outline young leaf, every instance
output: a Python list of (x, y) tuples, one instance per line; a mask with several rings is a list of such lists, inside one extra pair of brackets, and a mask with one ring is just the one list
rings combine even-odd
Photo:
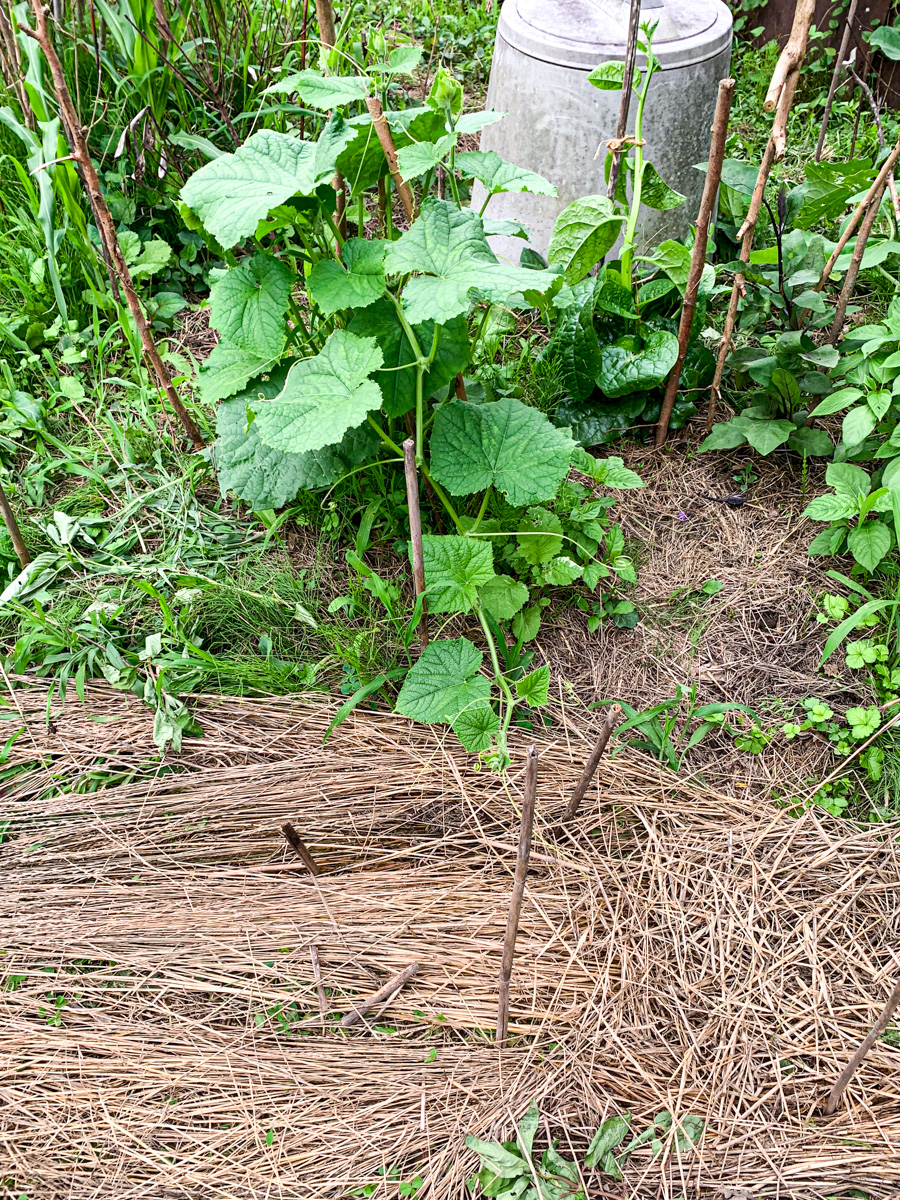
[(453, 535), (424, 535), (422, 539), (426, 587), (429, 610), (435, 613), (455, 612), (462, 613), (470, 612), (477, 601), (479, 588), (494, 578), (492, 546), (489, 541)]
[(589, 83), (601, 90), (621, 90), (624, 84), (624, 61), (611, 61), (602, 63), (592, 70), (587, 77)]
[(420, 64), (423, 56), (423, 48), (416, 45), (409, 44), (396, 47), (388, 54), (388, 62), (391, 72), (397, 74), (412, 74)]
[(523, 643), (534, 639), (537, 635), (541, 622), (541, 609), (535, 606), (524, 609), (513, 618), (512, 627), (514, 636)]
[(540, 707), (547, 704), (549, 696), (549, 669), (548, 665), (543, 665), (515, 683), (515, 688), (517, 696), (531, 707)]
[(622, 1143), (629, 1131), (631, 1118), (630, 1112), (620, 1116), (614, 1116), (603, 1122), (591, 1142), (585, 1157), (585, 1165), (589, 1168), (593, 1168), (599, 1165), (606, 1155)]
[(180, 193), (182, 199), (221, 245), (227, 248), (241, 242), (255, 231), (257, 224), (273, 208), (297, 194), (311, 195), (320, 179), (316, 174), (316, 144), (270, 130), (259, 130), (233, 153), (221, 155), (201, 168), (187, 180)]
[(606, 273), (606, 277), (596, 296), (595, 304), (597, 309), (630, 319), (635, 320), (639, 319), (639, 315), (635, 308), (634, 298), (630, 289), (624, 285), (618, 272), (608, 269)]
[(541, 574), (543, 581), (557, 587), (570, 586), (582, 573), (582, 567), (567, 556), (559, 556), (552, 558)]
[(877, 423), (877, 418), (867, 405), (861, 405), (854, 408), (844, 417), (842, 427), (842, 439), (846, 446), (851, 447), (856, 446), (872, 433)]
[(257, 254), (229, 270), (212, 285), (210, 293), (210, 323), (229, 343), (263, 358), (275, 358), (281, 353), (285, 335), (284, 315), (293, 281), (291, 268), (270, 254)]
[(343, 76), (326, 76), (314, 69), (307, 69), (290, 75), (265, 89), (264, 94), (276, 93), (281, 94), (297, 94), (304, 103), (325, 112), (332, 110), (342, 105), (361, 100), (368, 94), (371, 82), (367, 77), (349, 75)]
[(505, 494), (511, 504), (517, 507), (553, 498), (569, 469), (574, 443), (568, 433), (552, 425), (543, 414), (513, 398), (507, 397), (495, 402), (479, 405), (454, 401), (439, 408), (435, 416), (430, 445), (433, 476), (455, 496), (482, 491), (492, 485)]
[(649, 163), (644, 168), (641, 196), (641, 201), (646, 207), (659, 211), (663, 211), (679, 207), (685, 200), (685, 196), (669, 186), (658, 173), (653, 165)]
[(342, 264), (329, 260), (321, 260), (315, 264), (308, 278), (309, 293), (326, 317), (344, 309), (362, 309), (378, 300), (385, 292), (384, 259), (387, 243), (379, 240), (369, 241), (353, 237), (345, 242), (342, 251)]
[(802, 515), (816, 521), (833, 521), (851, 517), (857, 512), (857, 506), (854, 500), (846, 496), (833, 493), (827, 493), (813, 499), (804, 511)]
[[(381, 298), (369, 307), (356, 312), (348, 328), (353, 333), (363, 337), (374, 337), (383, 353), (384, 367), (373, 376), (381, 389), (384, 399), (384, 411), (390, 418), (401, 417), (415, 406), (415, 364), (417, 357), (400, 323), (396, 310), (390, 301)], [(428, 397), (438, 395), (458, 373), (466, 369), (469, 358), (469, 337), (465, 317), (459, 316), (442, 325), (435, 358), (423, 381), (424, 395)], [(420, 347), (426, 350), (432, 346), (435, 325), (429, 321), (413, 326)]]
[(428, 724), (454, 721), (463, 710), (470, 711), (489, 706), (491, 685), (488, 679), (478, 674), (484, 655), (467, 639), (431, 641), (407, 674), (396, 704), (396, 711), (415, 720)]
[(274, 399), (258, 405), (256, 415), (260, 438), (265, 444), (287, 452), (300, 453), (331, 445), (339, 441), (347, 430), (362, 423), (370, 411), (380, 408), (382, 397), (377, 384), (367, 377), (382, 365), (382, 354), (374, 339), (359, 337), (345, 330), (336, 330), (327, 340), (321, 352), (316, 356), (299, 361), (289, 371), (283, 391)]
[(490, 747), (493, 736), (499, 732), (500, 726), (499, 718), (490, 706), (481, 706), (463, 710), (452, 723), (452, 730), (468, 753), (480, 753)]
[(495, 151), (470, 151), (458, 154), (455, 159), (455, 166), (462, 172), (464, 177), (474, 177), (482, 182), (490, 194), (521, 192), (550, 196), (556, 196), (557, 188), (540, 175), (503, 160)]
[(605, 459), (592, 459), (593, 463), (593, 469), (590, 473), (597, 482), (611, 488), (622, 489), (634, 489), (646, 486), (644, 482), (636, 472), (625, 466), (623, 460), (616, 456), (610, 456)]
[(536, 1102), (532, 1100), (528, 1109), (520, 1121), (517, 1128), (517, 1141), (526, 1154), (530, 1156), (532, 1152), (534, 1137), (539, 1126), (540, 1120), (539, 1110)]
[(213, 404), (217, 401), (232, 395), (244, 387), (250, 379), (264, 372), (272, 363), (272, 357), (263, 357), (244, 350), (226, 341), (220, 341), (201, 365), (198, 375), (198, 386), (202, 401), (206, 404)]
[(398, 152), (398, 163), (403, 180), (419, 178), (440, 164), (457, 142), (456, 133), (447, 135), (436, 142), (417, 142), (401, 148)]
[(526, 585), (506, 575), (495, 575), (478, 589), (478, 598), (484, 610), (497, 620), (511, 620), (528, 599), (529, 593)]
[(455, 128), (458, 133), (476, 133), (486, 126), (494, 123), (504, 118), (508, 114), (491, 109), (461, 114), (456, 123)]
[(850, 532), (847, 539), (848, 548), (857, 562), (867, 571), (872, 572), (891, 549), (891, 536), (887, 526), (878, 521), (866, 520)]
[(528, 509), (517, 537), (518, 549), (525, 559), (534, 566), (540, 566), (550, 561), (562, 549), (562, 525), (558, 517), (547, 509), (537, 506)]
[(614, 398), (639, 390), (649, 389), (663, 382), (674, 365), (678, 355), (678, 338), (665, 330), (651, 329), (645, 334), (642, 347), (638, 352), (616, 344), (604, 346), (602, 350), (601, 367), (596, 383), (607, 396)]
[(568, 205), (557, 218), (551, 235), (548, 252), (548, 263), (563, 267), (566, 283), (573, 284), (583, 278), (610, 250), (618, 237), (624, 218), (616, 213), (613, 203), (607, 197), (597, 195), (580, 198)]

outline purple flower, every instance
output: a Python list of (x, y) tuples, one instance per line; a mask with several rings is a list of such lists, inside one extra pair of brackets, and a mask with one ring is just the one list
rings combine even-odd
[(686, 521), (688, 518), (687, 514), (679, 510), (677, 516), (680, 521)]

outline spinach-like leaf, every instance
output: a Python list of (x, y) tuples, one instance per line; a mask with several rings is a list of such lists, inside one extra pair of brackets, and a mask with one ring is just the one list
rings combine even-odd
[(625, 345), (616, 343), (603, 347), (601, 357), (601, 367), (597, 377), (597, 384), (608, 397), (615, 398), (637, 391), (648, 389), (663, 383), (676, 361), (678, 354), (678, 338), (666, 330), (647, 330), (640, 349), (634, 350)]
[(609, 251), (618, 237), (624, 218), (617, 213), (612, 202), (605, 196), (595, 195), (580, 198), (568, 205), (557, 218), (551, 235), (548, 252), (548, 263), (563, 267), (566, 283), (572, 284), (583, 278)]
[(585, 400), (595, 389), (595, 380), (601, 369), (601, 350), (594, 324), (594, 281), (589, 279), (575, 285), (576, 300), (562, 311), (554, 335), (554, 343), (558, 348), (558, 353), (562, 382), (570, 396), (577, 400)]

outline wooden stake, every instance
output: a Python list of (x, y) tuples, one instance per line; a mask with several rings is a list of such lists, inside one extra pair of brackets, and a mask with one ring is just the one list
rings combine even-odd
[(385, 986), (373, 995), (364, 1000), (342, 1018), (339, 1024), (343, 1029), (360, 1022), (367, 1012), (393, 997), (419, 970), (419, 962), (413, 962), (389, 981)]
[(593, 751), (575, 788), (569, 801), (564, 817), (565, 821), (573, 820), (577, 815), (582, 801), (597, 769), (600, 760), (607, 746), (618, 719), (621, 709), (618, 704), (614, 704), (610, 708), (599, 735)]
[(879, 1037), (885, 1032), (894, 1011), (900, 1003), (900, 981), (894, 988), (885, 1006), (872, 1029), (854, 1054), (847, 1066), (837, 1080), (829, 1095), (825, 1109), (827, 1115), (833, 1114), (843, 1092), (863, 1059)]
[[(851, 71), (854, 80), (867, 100), (874, 119), (879, 147), (883, 149), (886, 145), (879, 106), (871, 89), (862, 77), (855, 72)], [(890, 196), (896, 224), (900, 233), (900, 204), (893, 172), (892, 170), (887, 176), (887, 186)]]
[(396, 147), (380, 101), (377, 97), (368, 96), (365, 101), (381, 146), (387, 160), (390, 172), (408, 220), (412, 223), (415, 216), (415, 205), (413, 195), (408, 183), (404, 181), (399, 170)]
[(317, 948), (314, 943), (310, 943), (309, 948), (310, 957), (317, 994), (321, 1023), (322, 1027), (324, 1028), (328, 1010), (327, 999), (324, 988), (318, 955)]
[[(635, 68), (637, 45), (640, 22), (641, 0), (631, 0), (623, 84), (616, 130), (616, 142), (620, 144), (626, 135)], [(621, 163), (621, 149), (612, 151), (612, 160), (607, 191), (608, 199), (614, 200)]]
[(706, 262), (709, 231), (720, 183), (727, 137), (729, 116), (735, 88), (735, 80), (730, 78), (720, 81), (712, 126), (708, 167), (695, 230), (695, 237), (678, 332), (679, 346), (678, 358), (669, 375), (655, 437), (655, 445), (659, 449), (665, 442), (685, 360), (687, 355), (703, 270)]
[(848, 305), (855, 287), (867, 241), (880, 211), (880, 203), (887, 185), (886, 179), (878, 195), (873, 198), (863, 219), (856, 241), (851, 259), (836, 306), (834, 321), (828, 339), (831, 344), (836, 343), (841, 334)]
[(825, 107), (817, 145), (814, 157), (816, 162), (820, 161), (825, 142), (833, 101), (838, 85), (843, 66), (846, 60), (852, 26), (859, 0), (851, 0), (847, 14), (841, 41), (836, 59)]
[(498, 1009), (496, 1041), (500, 1047), (506, 1043), (509, 1012), (509, 988), (518, 927), (523, 900), (530, 855), (536, 797), (537, 768), (538, 754), (535, 746), (531, 746), (526, 753), (524, 800), (521, 819), (513, 888), (509, 906), (507, 926), (505, 933), (499, 982)]
[(21, 534), (19, 526), (4, 489), (0, 486), (0, 512), (23, 571), (30, 564), (32, 560)]
[(403, 443), (406, 488), (408, 505), (413, 566), (415, 594), (422, 597), (422, 609), (419, 624), (419, 643), (422, 648), (427, 646), (429, 640), (424, 562), (418, 476), (415, 458), (415, 444), (412, 438), (408, 438)]
[(205, 445), (203, 437), (175, 390), (167, 366), (163, 363), (141, 305), (117, 237), (116, 229), (91, 158), (84, 130), (68, 89), (61, 64), (52, 41), (47, 24), (47, 10), (39, 0), (30, 0), (36, 23), (35, 31), (22, 24), (19, 28), (39, 44), (49, 67), (72, 160), (78, 166), (89, 200), (100, 237), (123, 291), (142, 345), (143, 352), (161, 388), (195, 448), (200, 451)]
[(291, 823), (285, 823), (281, 828), (282, 833), (312, 875), (319, 875), (319, 869), (309, 850)]
[(900, 135), (898, 139), (866, 194), (855, 210), (848, 222), (844, 231), (826, 263), (821, 276), (814, 288), (815, 291), (822, 291), (831, 275), (838, 258), (847, 245), (862, 217), (877, 194), (879, 204), (889, 175), (900, 156)]
[[(778, 111), (766, 146), (749, 206), (747, 215), (738, 235), (741, 241), (740, 262), (748, 263), (755, 229), (772, 165), (783, 155), (786, 145), (786, 127), (799, 76), (799, 66), (788, 75), (781, 92)], [(708, 434), (713, 424), (725, 363), (730, 347), (740, 299), (745, 289), (745, 275), (740, 271), (735, 277), (718, 354), (714, 377), (710, 390), (706, 427)]]
[(765, 112), (774, 112), (779, 106), (785, 84), (791, 72), (797, 69), (804, 58), (809, 29), (815, 10), (816, 0), (797, 0), (791, 34), (776, 64), (764, 102)]
[(330, 0), (315, 0), (315, 4), (321, 42), (328, 48), (333, 48), (336, 41), (336, 33), (333, 8)]

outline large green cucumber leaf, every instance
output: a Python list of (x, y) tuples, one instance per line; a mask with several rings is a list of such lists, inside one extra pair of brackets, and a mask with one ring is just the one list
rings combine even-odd
[(370, 456), (378, 446), (378, 437), (368, 424), (347, 432), (339, 444), (301, 454), (285, 453), (262, 444), (249, 407), (260, 400), (271, 399), (282, 390), (288, 368), (281, 368), (266, 379), (256, 380), (239, 395), (220, 404), (217, 413), (217, 440), (215, 448), (215, 460), (219, 484), (223, 494), (232, 491), (256, 510), (278, 508), (291, 501), (301, 489), (311, 489), (329, 486), (348, 470)]
[(513, 398), (507, 397), (495, 402), (479, 405), (455, 401), (438, 408), (430, 441), (431, 469), (436, 479), (454, 495), (464, 495), (482, 491), (492, 485), (505, 494), (513, 505), (518, 507), (553, 498), (567, 473), (575, 445), (568, 432), (553, 426), (545, 415)]
[(556, 187), (539, 174), (517, 166), (504, 160), (494, 151), (468, 151), (455, 156), (455, 166), (462, 171), (464, 177), (473, 177), (482, 182), (490, 194), (521, 192), (550, 196), (554, 196), (558, 193)]
[(441, 163), (456, 143), (456, 134), (449, 134), (435, 142), (417, 142), (401, 148), (398, 152), (398, 163), (401, 174), (404, 180), (419, 178)]
[(313, 268), (308, 278), (308, 290), (326, 317), (342, 309), (362, 309), (373, 303), (383, 295), (385, 288), (384, 259), (387, 242), (378, 240), (369, 241), (354, 237), (343, 244), (341, 264), (331, 260), (320, 260)]
[(554, 341), (558, 349), (562, 382), (571, 397), (580, 401), (589, 397), (596, 387), (595, 380), (601, 369), (601, 351), (594, 323), (594, 279), (587, 279), (574, 286), (575, 302), (563, 309), (554, 334)]
[(567, 284), (573, 284), (583, 278), (610, 250), (618, 237), (624, 218), (616, 213), (613, 203), (606, 196), (594, 195), (580, 198), (568, 205), (557, 217), (551, 236), (548, 252), (548, 262), (563, 268)]
[(407, 674), (396, 703), (396, 712), (424, 723), (452, 722), (465, 710), (469, 711), (488, 707), (491, 685), (488, 679), (478, 674), (483, 660), (483, 654), (466, 637), (452, 640), (432, 641), (422, 652), (419, 658)]
[(228, 248), (248, 238), (271, 209), (297, 194), (310, 195), (322, 176), (316, 169), (316, 144), (270, 130), (259, 130), (233, 153), (221, 155), (206, 164), (187, 180), (181, 190), (181, 198), (222, 246)]
[(210, 293), (210, 322), (226, 341), (263, 358), (279, 356), (284, 343), (285, 332), (284, 315), (293, 282), (293, 274), (288, 266), (272, 255), (261, 253), (247, 259), (228, 271), (212, 285)]
[(254, 354), (226, 341), (220, 341), (200, 367), (197, 379), (201, 400), (207, 404), (212, 404), (233, 394), (245, 386), (249, 380), (263, 372), (272, 365), (273, 357)]
[[(356, 313), (349, 325), (350, 331), (360, 336), (375, 338), (383, 353), (384, 369), (375, 373), (374, 378), (381, 389), (384, 399), (383, 409), (390, 418), (402, 416), (415, 406), (415, 354), (401, 325), (394, 305), (388, 299), (381, 299), (372, 305)], [(466, 369), (469, 355), (469, 338), (465, 317), (459, 316), (441, 326), (436, 356), (423, 381), (423, 391), (426, 398), (439, 394), (458, 373)], [(420, 346), (427, 352), (433, 342), (434, 322), (424, 322), (413, 327)]]
[(403, 289), (403, 304), (409, 320), (414, 323), (428, 321), (445, 322), (468, 311), (472, 292), (494, 302), (502, 302), (515, 293), (549, 287), (557, 275), (553, 271), (530, 270), (499, 263), (487, 243), (480, 217), (470, 209), (459, 209), (452, 203), (433, 199), (426, 201), (412, 227), (388, 247), (385, 263), (388, 272), (400, 275), (413, 274)]
[(678, 352), (678, 338), (668, 331), (654, 329), (646, 331), (642, 346), (638, 351), (616, 344), (603, 346), (601, 356), (601, 368), (597, 377), (597, 384), (607, 397), (616, 398), (656, 386), (664, 381), (677, 360)]
[(362, 338), (343, 329), (331, 333), (319, 355), (300, 361), (290, 368), (283, 391), (275, 398), (258, 406), (256, 416), (260, 438), (266, 444), (282, 451), (300, 453), (331, 445), (341, 440), (347, 430), (360, 425), (370, 411), (380, 408), (382, 400), (379, 386), (368, 377), (383, 364), (382, 352), (373, 338)]
[(484, 609), (497, 620), (511, 620), (527, 601), (529, 593), (526, 585), (506, 575), (495, 575), (478, 589), (479, 601)]
[(342, 105), (362, 100), (368, 94), (371, 82), (368, 78), (361, 76), (326, 76), (314, 69), (306, 69), (289, 75), (282, 80), (266, 88), (264, 93), (297, 94), (304, 103), (323, 111), (329, 111)]
[(422, 539), (426, 589), (429, 611), (436, 613), (469, 613), (477, 601), (479, 588), (494, 578), (492, 546), (488, 540), (452, 535), (424, 535)]

